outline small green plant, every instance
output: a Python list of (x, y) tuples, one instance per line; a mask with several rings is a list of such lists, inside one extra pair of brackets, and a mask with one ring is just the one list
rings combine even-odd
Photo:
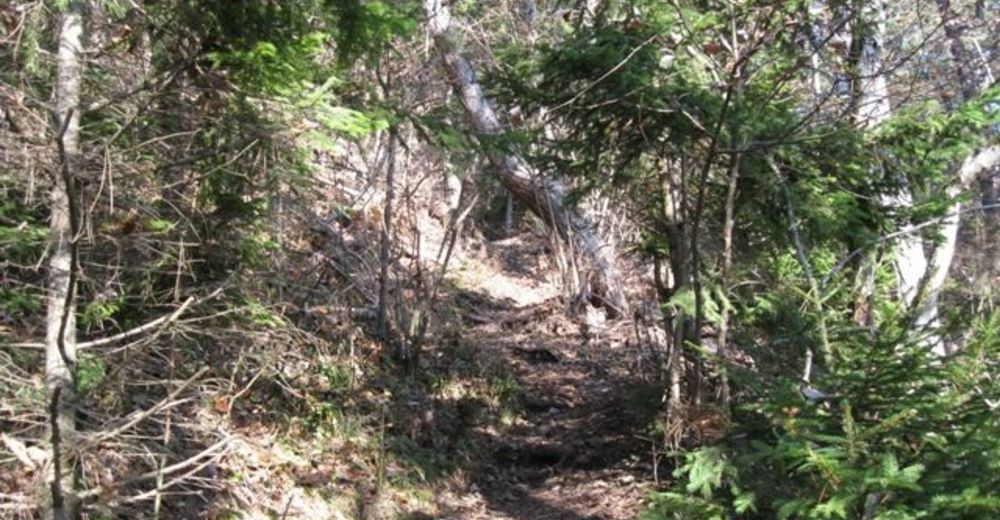
[(324, 377), (331, 391), (338, 392), (347, 390), (351, 387), (352, 379), (349, 370), (337, 364), (331, 363), (320, 365), (320, 372)]
[(144, 226), (147, 231), (155, 233), (166, 233), (173, 230), (177, 225), (178, 223), (158, 218), (151, 218), (146, 220)]
[(327, 402), (314, 402), (310, 404), (310, 412), (306, 418), (306, 425), (311, 431), (318, 432), (335, 430), (337, 425), (343, 417), (342, 410), (334, 404)]
[[(18, 221), (16, 225), (0, 225), (0, 251), (14, 259), (23, 260), (30, 260), (35, 258), (44, 248), (48, 235), (48, 228), (31, 220), (26, 219)], [(14, 208), (0, 206), (0, 217), (12, 214), (15, 218), (24, 217)]]
[(0, 313), (12, 315), (23, 314), (32, 314), (40, 311), (42, 304), (41, 298), (23, 289), (5, 289), (0, 291)]
[(250, 320), (255, 325), (266, 328), (282, 328), (286, 323), (282, 316), (274, 312), (256, 300), (249, 300), (246, 305)]
[(503, 375), (492, 379), (490, 386), (490, 392), (491, 396), (498, 404), (501, 408), (508, 407), (515, 403), (521, 394), (522, 389), (516, 378), (509, 375)]
[(100, 326), (106, 321), (110, 319), (121, 310), (123, 302), (122, 298), (114, 298), (112, 299), (96, 299), (89, 302), (80, 314), (79, 319), (80, 324), (85, 327)]
[(104, 381), (106, 374), (106, 362), (101, 358), (88, 353), (81, 353), (78, 359), (76, 368), (77, 382), (77, 389), (80, 394), (85, 395), (89, 394), (95, 389)]
[(520, 400), (523, 390), (516, 378), (508, 374), (504, 374), (491, 379), (488, 391), (491, 399), (500, 412), (500, 420), (501, 424), (509, 426), (516, 422), (520, 414)]
[(278, 242), (266, 232), (259, 231), (255, 233), (251, 233), (244, 237), (242, 245), (241, 257), (246, 265), (258, 267), (265, 266), (269, 258), (274, 252), (279, 250), (280, 246)]

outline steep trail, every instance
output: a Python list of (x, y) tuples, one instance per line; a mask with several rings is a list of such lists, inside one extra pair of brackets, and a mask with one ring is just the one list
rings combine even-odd
[[(654, 473), (651, 444), (646, 438), (659, 405), (660, 387), (642, 377), (653, 374), (652, 366), (643, 366), (644, 354), (634, 347), (629, 323), (603, 323), (591, 313), (591, 319), (567, 317), (558, 299), (549, 294), (540, 302), (520, 305), (511, 298), (496, 299), (488, 294), (508, 289), (489, 286), (498, 282), (529, 288), (537, 285), (537, 278), (520, 268), (531, 249), (516, 243), (506, 250), (504, 276), (491, 276), (479, 291), (463, 298), (463, 315), (468, 331), (483, 355), (495, 355), (506, 367), (518, 394), (516, 412), (501, 426), (477, 432), (481, 441), (480, 460), (468, 486), (441, 494), (438, 505), (444, 519), (560, 519), (565, 520), (634, 518), (652, 484)], [(523, 292), (519, 296), (533, 300)]]

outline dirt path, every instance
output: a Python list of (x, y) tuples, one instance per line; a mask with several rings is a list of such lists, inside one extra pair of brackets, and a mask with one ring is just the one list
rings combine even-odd
[(485, 304), (470, 296), (462, 307), (469, 332), (485, 354), (494, 353), (504, 364), (518, 386), (519, 412), (501, 428), (477, 432), (482, 440), (481, 461), (467, 488), (443, 493), (438, 500), (442, 518), (539, 520), (630, 519), (636, 516), (651, 485), (653, 472), (649, 442), (641, 438), (649, 429), (659, 402), (658, 386), (644, 381), (632, 347), (627, 346), (628, 325), (594, 327), (566, 317), (556, 300), (520, 307), (510, 299)]

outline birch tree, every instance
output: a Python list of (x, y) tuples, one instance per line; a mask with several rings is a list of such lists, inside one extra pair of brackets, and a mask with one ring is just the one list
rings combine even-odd
[[(852, 63), (852, 109), (859, 126), (872, 131), (891, 116), (891, 105), (887, 81), (883, 68), (883, 50), (886, 27), (885, 4), (879, 0), (868, 4), (860, 1), (855, 3), (854, 13), (856, 17), (853, 24), (849, 59)], [(896, 256), (894, 263), (899, 284), (899, 292), (907, 306), (912, 305), (917, 296), (918, 289), (927, 269), (927, 261), (924, 254), (922, 241), (912, 224), (904, 224), (901, 235), (896, 244)], [(887, 208), (898, 210), (911, 206), (914, 201), (904, 179), (897, 179), (901, 185), (895, 193), (884, 195), (881, 201)], [(871, 277), (875, 273), (869, 269), (863, 269)], [(870, 286), (866, 280), (863, 285)]]
[(77, 219), (74, 188), (80, 153), (80, 91), (83, 62), (82, 53), (84, 38), (84, 2), (71, 1), (63, 14), (60, 26), (56, 83), (55, 87), (56, 107), (54, 117), (59, 160), (58, 171), (54, 174), (50, 196), (50, 250), (47, 287), (46, 382), (50, 397), (51, 435), (53, 457), (50, 487), (52, 496), (52, 518), (59, 519), (76, 517), (77, 504), (73, 496), (74, 458), (72, 454), (72, 439), (75, 432), (75, 389), (74, 368), (76, 360), (76, 259)]
[[(938, 304), (956, 249), (962, 205), (953, 201), (948, 211), (935, 228), (940, 239), (929, 245), (930, 254), (925, 252), (925, 241), (921, 233), (925, 224), (905, 222), (899, 231), (894, 260), (902, 303), (913, 313), (915, 330), (940, 326)], [(855, 21), (851, 49), (855, 68), (853, 105), (859, 124), (870, 130), (886, 121), (891, 114), (890, 98), (882, 55), (883, 41), (886, 30), (885, 4), (879, 0), (870, 4), (856, 3), (856, 11), (861, 17)], [(958, 88), (961, 102), (971, 102), (980, 89), (974, 78), (979, 75), (973, 72), (949, 1), (941, 0), (938, 5), (950, 54), (959, 83)], [(948, 200), (955, 201), (981, 173), (992, 168), (1000, 158), (1000, 148), (993, 146), (975, 152), (962, 162), (945, 191)], [(916, 203), (905, 179), (895, 179), (902, 185), (895, 193), (884, 196), (882, 202), (888, 209), (904, 212)], [(931, 332), (926, 340), (938, 355), (945, 355), (948, 351), (939, 334)]]
[[(939, 299), (956, 252), (962, 212), (962, 204), (956, 201), (940, 224), (938, 231), (940, 238), (933, 248), (923, 283), (924, 288), (921, 301), (916, 302), (915, 325), (921, 327), (939, 325)], [(976, 78), (988, 76), (975, 69), (975, 64), (964, 44), (962, 25), (957, 14), (953, 11), (950, 0), (937, 0), (937, 6), (942, 22), (949, 52), (958, 82), (959, 98), (962, 103), (970, 102), (976, 97), (985, 85)], [(956, 200), (962, 192), (970, 188), (975, 180), (1000, 164), (1000, 146), (991, 146), (974, 152), (963, 160), (946, 191), (949, 200)], [(936, 352), (945, 353), (944, 345), (936, 345)], [(932, 338), (939, 344), (941, 338)]]

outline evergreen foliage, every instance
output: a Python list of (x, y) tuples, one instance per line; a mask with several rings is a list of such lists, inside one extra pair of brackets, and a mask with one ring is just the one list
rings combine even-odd
[(767, 390), (762, 400), (740, 406), (734, 411), (735, 433), (718, 445), (700, 448), (683, 455), (683, 462), (676, 471), (678, 490), (654, 494), (656, 504), (647, 518), (989, 518), (999, 514), (997, 468), (1000, 446), (996, 408), (1000, 391), (994, 374), (1000, 346), (996, 336), (997, 314), (977, 323), (967, 349), (946, 360), (935, 359), (927, 347), (904, 339), (902, 327), (884, 326), (873, 339), (866, 335), (846, 336), (837, 350), (848, 353), (836, 369), (827, 373), (815, 384), (835, 398), (817, 403), (802, 399), (794, 380), (756, 381)]

